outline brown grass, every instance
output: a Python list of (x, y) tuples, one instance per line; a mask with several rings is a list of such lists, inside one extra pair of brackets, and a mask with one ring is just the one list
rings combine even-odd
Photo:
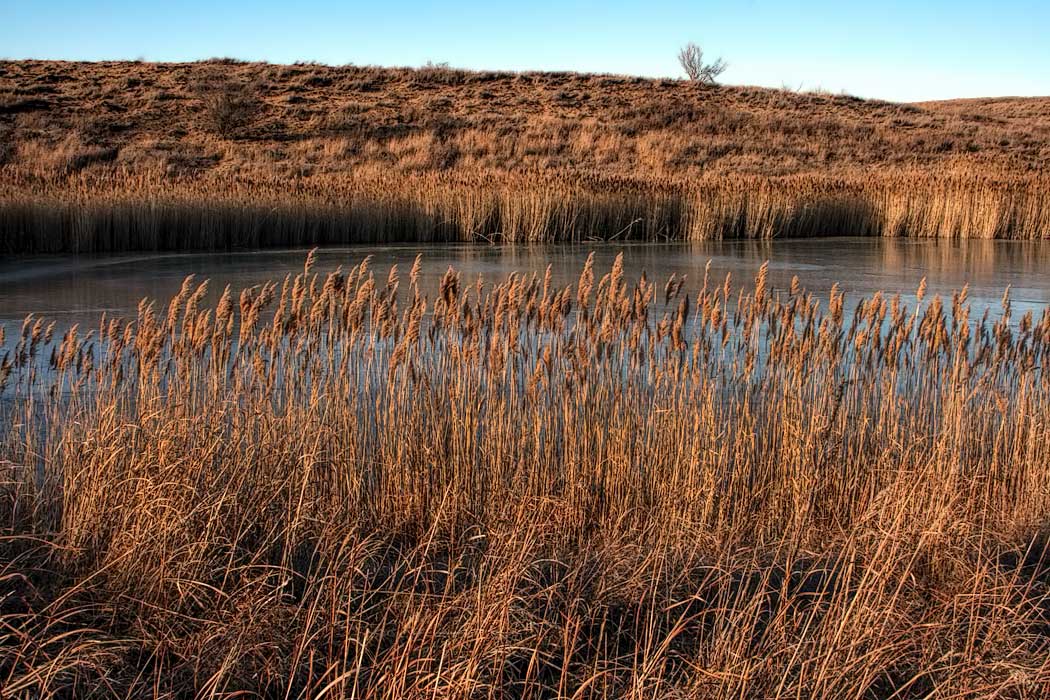
[(1050, 464), (1050, 314), (1012, 319), (1008, 292), (997, 320), (972, 318), (965, 291), (907, 308), (898, 297), (813, 299), (796, 279), (788, 290), (770, 290), (765, 269), (742, 289), (729, 277), (661, 283), (624, 279), (619, 259), (609, 272), (586, 265), (578, 284), (558, 289), (545, 279), (515, 275), (490, 287), (448, 271), (432, 301), (417, 286), (419, 269), (315, 273), (309, 259), (303, 274), (201, 306), (207, 289), (190, 278), (166, 307), (144, 301), (136, 320), (111, 320), (53, 338), (47, 322), (30, 318), (0, 359), (6, 390), (0, 447), (0, 685), (11, 697), (740, 698), (1043, 698), (1050, 681), (1050, 559), (1047, 552)]
[[(253, 237), (280, 244), (386, 240), (564, 240), (620, 236), (692, 238), (846, 234), (1032, 238), (1050, 236), (1046, 171), (1050, 163), (1050, 101), (1041, 98), (897, 104), (834, 95), (741, 87), (704, 88), (688, 82), (601, 75), (466, 72), (436, 67), (396, 69), (206, 62), (187, 64), (23, 62), (0, 62), (0, 243), (10, 251), (89, 250), (169, 247), (222, 248), (251, 244)], [(195, 216), (201, 233), (177, 231)]]

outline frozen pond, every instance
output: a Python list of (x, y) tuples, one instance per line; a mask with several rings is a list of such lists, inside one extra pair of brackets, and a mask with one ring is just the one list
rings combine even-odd
[[(633, 280), (643, 271), (660, 287), (670, 274), (689, 275), (685, 288), (694, 291), (701, 283), (709, 259), (713, 283), (720, 284), (727, 272), (732, 273), (734, 288), (751, 284), (761, 263), (770, 260), (770, 282), (774, 289), (785, 289), (795, 274), (806, 289), (824, 297), (836, 281), (847, 294), (847, 307), (878, 290), (900, 295), (910, 304), (922, 277), (928, 278), (928, 296), (950, 293), (968, 283), (976, 317), (987, 306), (995, 313), (1006, 286), (1010, 285), (1015, 319), (1030, 309), (1038, 316), (1050, 302), (1050, 243), (1010, 241), (830, 238), (805, 240), (527, 246), (447, 245), (395, 245), (328, 248), (319, 251), (316, 270), (323, 273), (341, 265), (347, 270), (370, 254), (377, 277), (384, 278), (391, 264), (397, 264), (404, 280), (417, 253), (424, 254), (422, 286), (433, 300), (438, 280), (450, 264), (462, 272), (465, 285), (473, 282), (479, 273), (490, 283), (515, 271), (542, 275), (550, 262), (555, 283), (565, 284), (575, 280), (589, 252), (594, 251), (598, 276), (607, 271), (616, 255), (623, 251), (626, 277)], [(9, 344), (27, 313), (54, 319), (60, 329), (75, 323), (93, 326), (104, 312), (111, 316), (133, 316), (140, 298), (150, 297), (164, 304), (178, 289), (188, 273), (211, 281), (212, 302), (228, 283), (234, 291), (301, 270), (307, 249), (223, 253), (147, 254), (64, 257), (17, 258), (0, 261), (0, 323), (7, 326)]]

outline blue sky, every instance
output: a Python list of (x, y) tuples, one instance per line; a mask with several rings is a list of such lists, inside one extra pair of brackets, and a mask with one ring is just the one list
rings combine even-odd
[(275, 62), (311, 60), (334, 64), (420, 65), (429, 60), (467, 68), (565, 70), (677, 77), (676, 49), (689, 40), (702, 44), (711, 57), (722, 55), (731, 63), (722, 82), (849, 92), (861, 96), (905, 100), (991, 95), (1050, 95), (1050, 0), (1002, 0), (997, 3), (957, 0), (859, 2), (738, 0), (692, 2), (652, 0), (648, 2), (544, 0), (519, 4), (479, 0), (355, 2), (328, 0), (189, 0), (162, 2), (143, 0), (0, 0), (0, 58), (195, 60), (219, 55)]

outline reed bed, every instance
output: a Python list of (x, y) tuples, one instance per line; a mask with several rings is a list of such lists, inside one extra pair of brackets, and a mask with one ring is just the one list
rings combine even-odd
[(539, 698), (1042, 698), (1050, 686), (1050, 470), (1050, 312), (1014, 318), (1008, 291), (994, 315), (970, 309), (965, 291), (907, 306), (896, 296), (814, 298), (796, 278), (788, 289), (770, 289), (766, 268), (742, 287), (710, 270), (703, 280), (625, 280), (620, 259), (606, 272), (587, 262), (576, 284), (557, 288), (548, 277), (513, 275), (488, 285), (448, 270), (432, 299), (419, 288), (420, 260), (409, 270), (373, 271), (367, 259), (349, 271), (316, 272), (310, 255), (301, 274), (236, 293), (227, 288), (214, 307), (204, 307), (208, 284), (189, 279), (166, 306), (144, 300), (134, 320), (107, 319), (57, 335), (46, 320), (27, 318), (21, 336), (2, 340), (3, 429), (0, 447), (0, 685), (8, 697)]
[(598, 240), (711, 240), (840, 235), (1036, 239), (1050, 238), (1050, 197), (1045, 180), (1037, 176), (1021, 179), (947, 173), (935, 176), (912, 172), (858, 179), (829, 176), (751, 177), (711, 177), (692, 182), (528, 174), (428, 174), (401, 176), (370, 171), (357, 178), (316, 178), (310, 181), (258, 180), (174, 180), (122, 172), (69, 180), (23, 179), (0, 198), (0, 249), (6, 253), (113, 252), (136, 250), (201, 250), (389, 242), (482, 242), (527, 243)]

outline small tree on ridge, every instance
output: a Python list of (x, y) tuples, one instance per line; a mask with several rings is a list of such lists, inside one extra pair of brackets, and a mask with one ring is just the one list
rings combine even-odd
[(702, 48), (691, 41), (680, 50), (678, 58), (682, 68), (690, 80), (698, 82), (704, 85), (716, 85), (716, 79), (728, 68), (728, 64), (721, 58), (716, 59), (713, 63), (704, 63)]

